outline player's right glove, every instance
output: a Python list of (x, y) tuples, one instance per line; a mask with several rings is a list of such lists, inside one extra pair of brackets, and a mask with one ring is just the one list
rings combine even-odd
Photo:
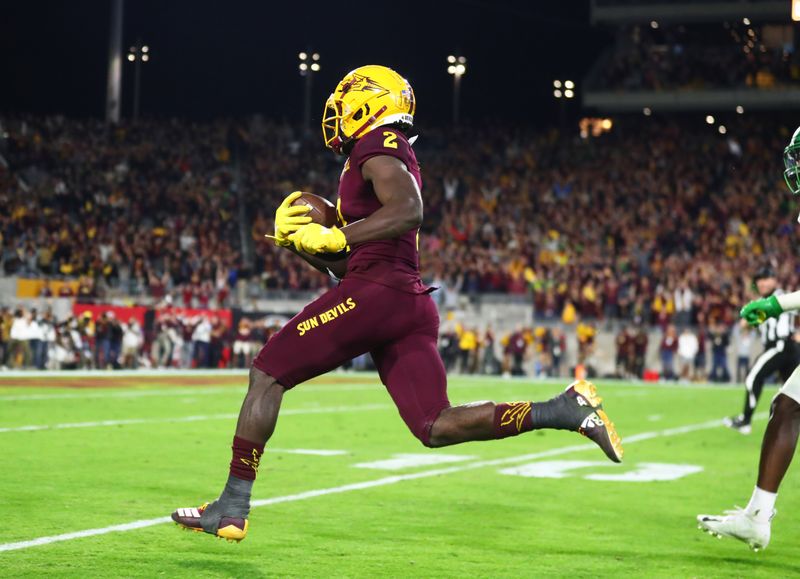
[(311, 209), (308, 205), (301, 205), (293, 206), (292, 203), (302, 195), (301, 191), (295, 191), (285, 198), (276, 211), (275, 218), (275, 243), (280, 246), (285, 247), (292, 245), (292, 241), (288, 239), (288, 236), (313, 220), (306, 215)]
[(777, 318), (784, 312), (775, 295), (752, 301), (745, 305), (740, 311), (740, 318), (744, 319), (750, 326), (757, 326), (769, 318)]

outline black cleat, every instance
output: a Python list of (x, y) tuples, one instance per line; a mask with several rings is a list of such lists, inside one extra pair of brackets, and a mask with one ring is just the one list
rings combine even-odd
[(745, 419), (743, 415), (738, 415), (740, 416), (731, 417), (723, 419), (724, 425), (744, 435), (748, 435), (751, 434), (752, 429), (750, 421)]
[(624, 452), (621, 439), (617, 432), (614, 424), (603, 409), (602, 404), (602, 399), (598, 394), (595, 385), (585, 380), (578, 380), (569, 385), (564, 393), (558, 397), (564, 397), (570, 404), (564, 406), (564, 411), (571, 414), (570, 418), (575, 425), (572, 429), (596, 443), (604, 452), (609, 459), (617, 463), (622, 462)]
[(249, 522), (247, 518), (212, 515), (210, 510), (203, 518), (205, 512), (217, 502), (210, 504), (206, 503), (197, 508), (179, 508), (170, 515), (174, 522), (184, 529), (199, 532), (205, 532), (227, 540), (231, 542), (238, 542), (244, 539), (248, 530)]

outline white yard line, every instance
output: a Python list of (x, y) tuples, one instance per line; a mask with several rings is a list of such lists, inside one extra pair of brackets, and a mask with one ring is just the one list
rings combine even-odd
[[(333, 487), (311, 490), (294, 494), (256, 500), (251, 503), (251, 507), (257, 507), (304, 500), (316, 497), (384, 486), (406, 481), (463, 472), (480, 468), (510, 464), (563, 455), (597, 448), (594, 443), (584, 443), (540, 452), (497, 459), (479, 461), (450, 467), (433, 469), (407, 474), (391, 476)], [(171, 517), (160, 517), (104, 527), (56, 535), (41, 537), (29, 540), (0, 544), (0, 552), (17, 550), (81, 538), (133, 530), (171, 522)], [(717, 428), (723, 423), (720, 419), (696, 424), (682, 426), (659, 431), (645, 432), (628, 437), (623, 441), (627, 445), (656, 438), (675, 436), (706, 429)]]
[(267, 450), (267, 454), (276, 453), (321, 456), (339, 456), (348, 454), (348, 451), (344, 450), (318, 449), (278, 449), (270, 447)]
[[(198, 415), (178, 417), (156, 418), (144, 418), (109, 420), (71, 423), (64, 423), (49, 425), (29, 425), (0, 428), (0, 433), (67, 429), (101, 427), (161, 423), (176, 423), (215, 420), (225, 420), (237, 418), (239, 413), (227, 413), (223, 414)], [(281, 416), (367, 411), (391, 409), (395, 407), (387, 404), (369, 404), (354, 406), (316, 407), (309, 408), (285, 409), (280, 412)]]

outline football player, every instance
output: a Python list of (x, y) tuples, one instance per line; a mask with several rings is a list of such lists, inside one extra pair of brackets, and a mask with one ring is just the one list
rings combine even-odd
[[(698, 515), (699, 528), (717, 536), (728, 536), (745, 542), (754, 550), (767, 548), (771, 534), (771, 522), (776, 512), (774, 508), (780, 484), (790, 465), (800, 432), (800, 367), (798, 365), (772, 401), (770, 418), (763, 438), (758, 472), (757, 483), (746, 508), (727, 511), (722, 515)], [(783, 313), (800, 309), (800, 290), (792, 293), (777, 295), (773, 294), (748, 303), (741, 310), (740, 317), (753, 327), (772, 319), (778, 319)], [(784, 153), (784, 177), (789, 188), (794, 195), (800, 193), (800, 129), (798, 127)]]
[(620, 462), (623, 454), (621, 440), (603, 408), (594, 385), (582, 380), (569, 385), (563, 393), (545, 402), (524, 401), (501, 403), (485, 401), (452, 407), (447, 397), (445, 370), (437, 350), (439, 315), (430, 293), (435, 289), (423, 285), (419, 273), (417, 237), (423, 214), (420, 169), (407, 134), (413, 124), (416, 102), (411, 86), (401, 75), (386, 67), (373, 65), (358, 68), (344, 76), (326, 102), (322, 124), (325, 145), (345, 158), (338, 189), (338, 211), (342, 226), (327, 227), (310, 222), (303, 208), (290, 206), (300, 193), (291, 194), (276, 211), (276, 244), (289, 248), (323, 270), (319, 255), (348, 253), (346, 270), (339, 284), (308, 305), (267, 342), (252, 363), (248, 392), (242, 406), (233, 440), (229, 476), (221, 496), (208, 505), (175, 510), (171, 518), (183, 527), (238, 541), (247, 534), (251, 491), (266, 442), (272, 435), (285, 392), (366, 352), (371, 354), (382, 381), (411, 432), (427, 447), (440, 447), (469, 441), (497, 439), (545, 428), (576, 431), (594, 441), (612, 461)]

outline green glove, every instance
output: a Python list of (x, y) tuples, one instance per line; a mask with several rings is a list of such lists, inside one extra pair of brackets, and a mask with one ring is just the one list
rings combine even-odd
[(778, 318), (783, 312), (783, 310), (774, 294), (773, 296), (752, 301), (745, 305), (740, 311), (739, 316), (752, 326), (757, 326), (762, 323), (768, 318)]

